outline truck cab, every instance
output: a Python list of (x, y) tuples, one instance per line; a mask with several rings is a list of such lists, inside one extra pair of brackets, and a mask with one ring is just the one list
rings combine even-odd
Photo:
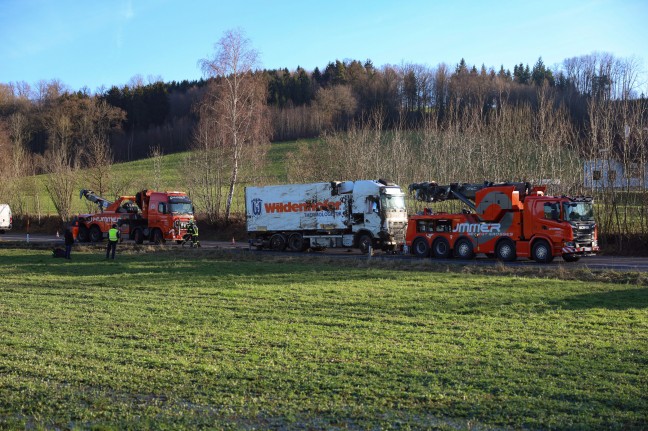
[(142, 209), (142, 220), (146, 223), (131, 223), (130, 234), (137, 243), (142, 243), (145, 237), (156, 243), (160, 243), (167, 240), (180, 241), (185, 234), (189, 222), (194, 219), (193, 203), (185, 193), (174, 191), (167, 192), (141, 191), (135, 197), (137, 205)]
[(537, 240), (542, 239), (550, 245), (552, 256), (562, 256), (565, 261), (575, 261), (581, 256), (592, 255), (599, 251), (597, 236), (597, 227), (594, 217), (593, 199), (585, 197), (561, 197), (543, 196), (541, 197), (529, 197), (526, 206), (527, 210), (523, 219), (525, 237), (531, 239), (531, 253), (537, 255), (537, 251), (533, 252)]
[(379, 243), (381, 248), (393, 250), (405, 243), (405, 232), (407, 225), (407, 212), (405, 202), (405, 195), (399, 186), (385, 181), (366, 180), (355, 182), (353, 191), (352, 216), (353, 223), (352, 230), (356, 235), (357, 246), (363, 251), (367, 251), (369, 246), (376, 247)]

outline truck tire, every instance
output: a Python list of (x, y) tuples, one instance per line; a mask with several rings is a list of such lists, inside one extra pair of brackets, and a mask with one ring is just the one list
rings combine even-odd
[(440, 259), (448, 259), (451, 255), (451, 249), (448, 241), (444, 238), (439, 238), (434, 241), (432, 248), (432, 254), (435, 258)]
[(89, 233), (87, 227), (84, 225), (80, 225), (78, 231), (77, 238), (79, 242), (88, 242), (89, 240)]
[(304, 247), (305, 242), (302, 234), (298, 233), (293, 233), (288, 237), (287, 244), (288, 249), (296, 252), (300, 252), (305, 250), (305, 245)]
[(420, 238), (416, 238), (412, 244), (411, 251), (416, 257), (421, 258), (428, 258), (430, 255), (430, 247), (427, 239), (419, 237)]
[(455, 242), (454, 251), (455, 257), (462, 259), (472, 259), (475, 257), (474, 248), (472, 242), (466, 238), (462, 238)]
[(165, 241), (163, 237), (162, 233), (160, 229), (155, 229), (152, 234), (152, 242), (154, 242), (154, 244), (159, 245), (163, 244)]
[(511, 240), (507, 238), (504, 238), (497, 243), (495, 250), (495, 255), (497, 259), (502, 261), (509, 262), (515, 261), (517, 257), (515, 243)]
[(142, 244), (144, 241), (144, 235), (141, 229), (136, 229), (133, 235), (134, 240), (136, 244)]
[(283, 251), (286, 249), (287, 243), (287, 239), (285, 235), (283, 234), (278, 233), (271, 236), (270, 241), (270, 248), (275, 251)]
[(538, 263), (549, 263), (553, 261), (553, 257), (551, 248), (548, 242), (544, 240), (537, 240), (533, 245), (531, 252), (531, 257)]
[(368, 254), (369, 252), (369, 248), (374, 246), (373, 245), (373, 241), (370, 235), (364, 234), (359, 237), (358, 242), (358, 247), (363, 254)]
[(91, 242), (101, 242), (103, 239), (103, 235), (100, 229), (97, 225), (94, 225), (90, 227), (89, 232), (89, 238)]
[(562, 257), (565, 262), (577, 262), (580, 258), (580, 256), (573, 254), (563, 254)]

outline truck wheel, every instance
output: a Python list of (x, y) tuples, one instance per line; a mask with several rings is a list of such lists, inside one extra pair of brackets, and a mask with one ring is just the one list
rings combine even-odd
[(91, 242), (100, 242), (103, 240), (103, 236), (101, 231), (99, 227), (95, 225), (94, 225), (90, 227), (89, 234), (89, 238)]
[(288, 237), (288, 241), (287, 245), (289, 250), (293, 251), (298, 252), (304, 251), (304, 241), (303, 236), (299, 233), (293, 233)]
[(419, 258), (426, 258), (430, 256), (430, 248), (428, 242), (425, 238), (416, 238), (412, 244), (411, 250), (414, 255)]
[(537, 240), (532, 247), (531, 256), (536, 262), (541, 263), (550, 263), (553, 259), (551, 248), (547, 241), (543, 240)]
[(77, 238), (79, 242), (88, 242), (89, 240), (89, 235), (87, 227), (83, 225), (80, 225), (78, 231)]
[(511, 240), (506, 238), (501, 240), (497, 243), (495, 251), (495, 255), (497, 259), (502, 261), (509, 262), (515, 261), (517, 257), (516, 252), (515, 243)]
[(287, 244), (287, 240), (285, 235), (277, 233), (277, 234), (272, 235), (270, 239), (270, 248), (275, 251), (282, 251), (286, 249)]
[(472, 259), (475, 257), (474, 248), (472, 242), (465, 238), (463, 238), (458, 240), (455, 244), (454, 251), (455, 257), (462, 259)]
[(371, 236), (364, 234), (359, 237), (358, 242), (358, 246), (362, 254), (368, 254), (370, 249), (368, 248), (373, 247), (373, 242)]
[(152, 236), (152, 240), (156, 245), (160, 245), (164, 243), (164, 239), (162, 233), (160, 229), (155, 229)]
[(577, 262), (580, 258), (580, 256), (573, 254), (563, 254), (562, 257), (565, 262)]
[(136, 244), (142, 244), (144, 241), (144, 235), (141, 229), (136, 229), (134, 233), (134, 240)]
[(449, 243), (445, 238), (439, 238), (435, 240), (432, 246), (432, 253), (435, 258), (442, 259), (448, 259), (451, 255), (451, 251)]

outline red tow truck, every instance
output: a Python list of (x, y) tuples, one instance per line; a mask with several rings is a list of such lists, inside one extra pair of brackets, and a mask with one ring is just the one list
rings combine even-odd
[(137, 193), (133, 196), (121, 196), (113, 202), (96, 195), (92, 190), (82, 189), (79, 197), (84, 197), (98, 206), (100, 212), (89, 214), (82, 214), (77, 217), (78, 230), (77, 239), (81, 242), (101, 242), (113, 224), (117, 224), (121, 232), (122, 238), (132, 239), (138, 244), (143, 243), (146, 239), (157, 244), (170, 240), (181, 241), (186, 232), (188, 223), (194, 219), (192, 202), (185, 193), (176, 191), (158, 192), (150, 190), (144, 190)]
[(591, 197), (547, 196), (545, 186), (532, 186), (529, 182), (505, 183), (484, 182), (480, 184), (458, 183), (439, 185), (435, 182), (411, 183), (409, 190), (418, 201), (433, 202), (458, 199), (468, 207), (460, 213), (435, 212), (427, 208), (420, 214), (409, 217), (406, 239), (406, 243), (411, 253), (419, 257), (449, 258), (454, 257), (469, 259), (480, 253), (506, 261), (512, 261), (519, 257), (532, 259), (541, 263), (548, 263), (558, 256), (567, 262), (577, 261), (583, 256), (593, 255), (599, 251), (597, 225), (594, 218), (594, 208)]

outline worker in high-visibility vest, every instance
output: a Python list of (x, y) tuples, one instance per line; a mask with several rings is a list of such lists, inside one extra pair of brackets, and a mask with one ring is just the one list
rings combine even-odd
[(108, 233), (108, 241), (106, 251), (106, 259), (108, 259), (110, 255), (113, 260), (114, 260), (116, 249), (117, 243), (120, 237), (120, 232), (118, 228), (117, 229), (117, 224), (113, 224), (111, 228)]

